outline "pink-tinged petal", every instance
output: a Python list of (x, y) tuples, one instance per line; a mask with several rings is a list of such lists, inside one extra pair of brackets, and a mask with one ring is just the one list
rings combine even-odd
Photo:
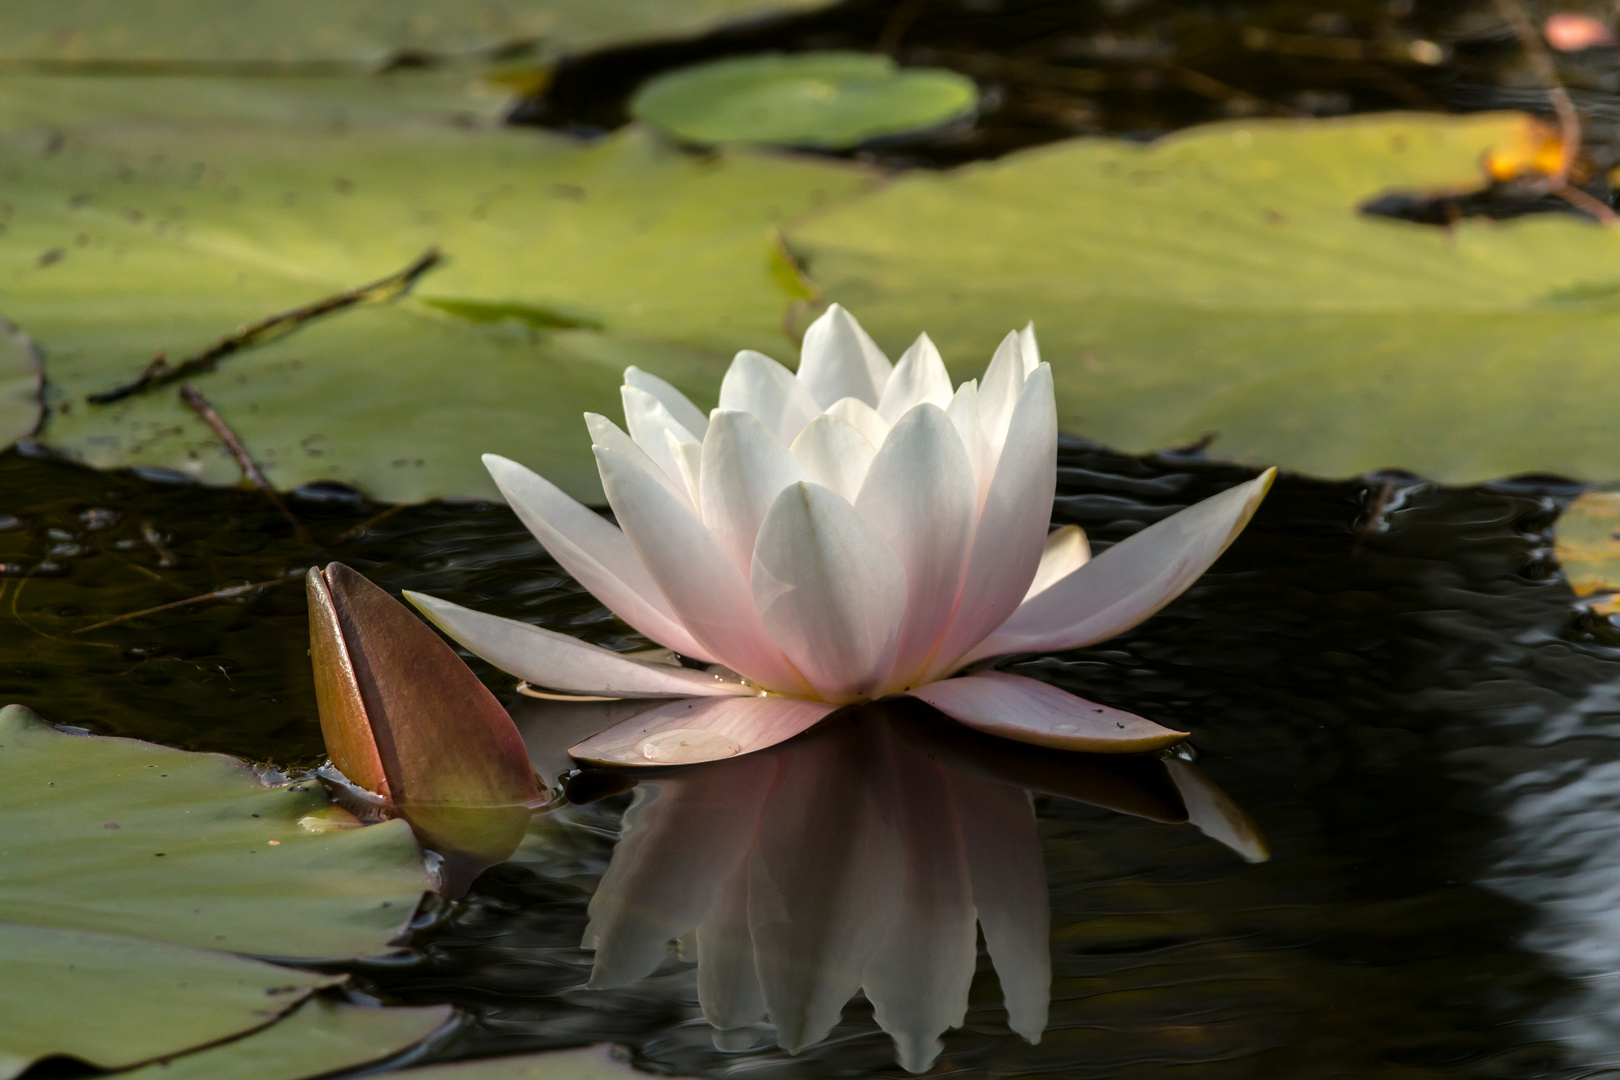
[(977, 380), (969, 380), (958, 388), (947, 408), (947, 414), (955, 427), (972, 465), (980, 505), (987, 493), (994, 469), (988, 459), (988, 449), (981, 428)]
[(772, 696), (749, 698), (687, 698), (655, 706), (569, 749), (572, 756), (580, 760), (608, 765), (653, 766), (688, 764), (732, 758), (770, 747), (804, 732), (838, 707), (830, 703)]
[(580, 701), (562, 701), (537, 698), (520, 694), (509, 706), (508, 711), (524, 742), (531, 765), (547, 787), (557, 787), (562, 777), (579, 767), (567, 751), (574, 745), (647, 710), (650, 704), (644, 699), (629, 698)]
[(891, 364), (873, 340), (847, 311), (835, 303), (807, 328), (803, 341), (798, 379), (823, 409), (843, 397), (853, 397), (875, 407), (891, 372)]
[(1188, 820), (1204, 834), (1222, 844), (1251, 864), (1269, 861), (1270, 851), (1266, 838), (1253, 818), (1223, 790), (1199, 766), (1171, 755), (1163, 761), (1182, 798), (1188, 813)]
[(971, 464), (951, 421), (939, 407), (926, 402), (911, 409), (900, 420), (869, 468), (855, 505), (860, 517), (899, 554), (905, 573), (907, 599), (902, 632), (888, 686), (900, 690), (909, 684), (929, 657), (954, 608), (962, 586), (978, 514), (978, 500)]
[(711, 674), (674, 665), (639, 661), (542, 627), (483, 613), (432, 596), (407, 591), (404, 596), (443, 632), (496, 667), (537, 686), (573, 694), (619, 697), (753, 696), (758, 691), (735, 678)]
[(1135, 753), (1163, 748), (1185, 739), (1188, 733), (1168, 729), (1142, 717), (1085, 700), (1037, 680), (1001, 672), (988, 671), (932, 683), (908, 692), (965, 725), (996, 736), (1057, 749), (1102, 753)]
[(695, 440), (701, 440), (705, 433), (707, 422), (705, 414), (680, 391), (663, 379), (631, 365), (624, 371), (624, 383), (651, 394), (661, 402), (675, 421), (689, 432)]
[(698, 971), (697, 975), (698, 997), (705, 1019), (721, 1032), (750, 1026), (766, 1019), (766, 1008), (755, 965), (755, 957), (748, 925), (748, 867), (745, 861), (730, 878), (720, 884), (715, 900), (697, 933)]
[(1056, 415), (1050, 367), (1043, 363), (1027, 381), (1015, 411), (1007, 441), (998, 461), (976, 528), (973, 548), (961, 597), (928, 670), (930, 679), (961, 666), (960, 657), (1008, 619), (1021, 603), (1038, 568), (1047, 534), (1056, 482)]
[(856, 498), (876, 452), (875, 445), (849, 423), (827, 413), (808, 424), (793, 443), (790, 452), (802, 471), (805, 480), (825, 487), (851, 502)]
[(875, 448), (881, 446), (889, 433), (890, 425), (873, 407), (853, 397), (844, 397), (827, 408), (826, 414), (837, 418), (849, 424), (862, 434)]
[(821, 409), (804, 385), (787, 368), (763, 354), (749, 349), (738, 353), (723, 378), (719, 400), (719, 409), (750, 413), (759, 419), (785, 446), (791, 444), (805, 425), (821, 413)]
[(877, 410), (882, 420), (891, 425), (913, 406), (926, 402), (945, 409), (952, 397), (951, 381), (939, 351), (927, 334), (923, 332), (897, 362), (884, 388)]
[(691, 503), (695, 508), (700, 506), (701, 494), (701, 475), (702, 447), (700, 443), (680, 442), (673, 432), (665, 431), (666, 442), (676, 462), (684, 488)]
[(1025, 790), (952, 768), (945, 773), (957, 810), (972, 889), (972, 898), (988, 951), (999, 980), (1010, 1027), (1031, 1043), (1038, 1043), (1047, 1024), (1050, 998), (1050, 904), (1045, 870), (1031, 798)]
[(562, 568), (628, 625), (649, 638), (684, 655), (712, 663), (717, 660), (686, 631), (621, 530), (527, 468), (497, 455), (485, 454), (482, 461), (511, 508)]
[(819, 485), (800, 482), (784, 490), (766, 515), (756, 542), (750, 581), (758, 615), (774, 640), (824, 700), (849, 701), (868, 696), (878, 688), (892, 666), (906, 603), (906, 571), (894, 549), (840, 496)]
[(1041, 558), (1036, 574), (1024, 599), (1028, 600), (1087, 563), (1090, 559), (1089, 543), (1082, 529), (1076, 525), (1065, 525), (1049, 533), (1042, 551)]
[(626, 456), (599, 445), (595, 450), (605, 493), (631, 547), (687, 631), (710, 656), (763, 687), (789, 693), (806, 693), (808, 686), (769, 637), (756, 612), (748, 582), (722, 546), (682, 500), (671, 494), (649, 471)]
[(754, 545), (761, 521), (780, 492), (789, 485), (804, 479), (805, 473), (789, 451), (759, 419), (746, 412), (716, 410), (702, 447), (703, 463), (700, 473), (702, 520), (744, 575), (750, 571)]
[(993, 462), (998, 458), (1013, 423), (1013, 415), (1027, 379), (1018, 332), (1009, 332), (999, 345), (979, 385), (980, 422), (987, 448), (988, 459)]
[(961, 659), (964, 664), (980, 658), (1019, 651), (1053, 651), (1077, 648), (1113, 637), (1146, 620), (1185, 590), (1212, 565), (1248, 523), (1269, 489), (1276, 472), (1272, 470), (1194, 505), (1125, 539), (1023, 604), (1005, 622)]
[(586, 413), (584, 416), (593, 446), (603, 446), (623, 455), (646, 470), (678, 498), (690, 506), (690, 496), (682, 479), (667, 472), (628, 434), (606, 417), (596, 413)]
[(1020, 352), (1024, 376), (1027, 378), (1041, 362), (1041, 356), (1032, 320), (1019, 333)]
[(678, 423), (661, 401), (649, 392), (625, 384), (621, 389), (627, 429), (633, 440), (658, 466), (667, 478), (684, 492), (685, 487), (677, 456), (672, 452), (667, 435), (673, 434), (677, 442), (694, 443), (700, 441), (688, 429)]

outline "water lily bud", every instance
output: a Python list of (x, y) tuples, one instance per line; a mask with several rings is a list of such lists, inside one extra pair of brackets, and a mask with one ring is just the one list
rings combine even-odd
[(332, 563), (323, 571), (312, 567), (307, 578), (312, 658), (322, 733), (334, 765), (350, 782), (384, 799), (391, 810), (411, 823), (421, 844), (444, 858), (441, 873), (448, 891), (460, 891), (484, 868), (507, 859), (522, 839), (531, 812), (542, 800), (523, 742), (506, 711), (443, 639), (384, 591), (344, 564)]

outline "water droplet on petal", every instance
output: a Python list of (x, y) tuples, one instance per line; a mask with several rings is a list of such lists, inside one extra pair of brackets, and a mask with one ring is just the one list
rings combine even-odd
[(1060, 734), (1072, 734), (1078, 731), (1077, 725), (1070, 723), (1059, 723), (1054, 725), (1054, 731)]
[(670, 729), (656, 734), (643, 741), (637, 749), (644, 758), (652, 762), (672, 764), (696, 763), (737, 755), (741, 749), (739, 744), (722, 733), (704, 729)]

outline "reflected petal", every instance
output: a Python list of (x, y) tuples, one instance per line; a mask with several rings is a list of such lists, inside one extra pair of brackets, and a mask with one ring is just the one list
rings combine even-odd
[(1171, 755), (1165, 759), (1165, 765), (1180, 792), (1187, 807), (1190, 822), (1206, 835), (1227, 847), (1249, 863), (1263, 863), (1270, 859), (1269, 844), (1254, 819), (1196, 765)]
[(875, 408), (891, 371), (891, 364), (873, 340), (846, 310), (835, 303), (806, 329), (797, 377), (823, 409), (842, 397), (854, 397)]
[(993, 735), (1052, 748), (1097, 753), (1134, 753), (1162, 748), (1186, 738), (1188, 733), (1171, 730), (1138, 716), (1082, 699), (1037, 680), (1002, 672), (988, 671), (932, 683), (909, 692), (965, 725)]
[(750, 413), (772, 431), (784, 446), (790, 445), (806, 424), (822, 411), (806, 388), (787, 368), (761, 353), (751, 350), (744, 350), (738, 353), (723, 378), (718, 407), (724, 410)]
[(698, 962), (698, 995), (705, 1018), (720, 1031), (750, 1026), (764, 1020), (767, 1015), (763, 993), (755, 968), (755, 957), (748, 924), (748, 865), (744, 863), (719, 887), (715, 900), (697, 934)]
[(607, 764), (637, 766), (688, 764), (740, 756), (773, 746), (806, 730), (838, 707), (829, 703), (777, 697), (683, 699), (653, 707), (569, 749), (578, 760)]

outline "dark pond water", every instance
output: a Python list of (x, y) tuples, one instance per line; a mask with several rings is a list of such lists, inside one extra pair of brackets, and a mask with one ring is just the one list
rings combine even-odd
[[(838, 882), (891, 883), (898, 872), (850, 806), (865, 798), (927, 822), (898, 792), (917, 771), (979, 786), (954, 812), (989, 829), (1002, 855), (1036, 838), (1050, 905), (1051, 1020), (1038, 1047), (1009, 1032), (996, 976), (982, 944), (964, 1027), (945, 1035), (938, 1076), (1457, 1077), (1593, 1076), (1620, 1066), (1620, 738), (1620, 632), (1579, 612), (1550, 560), (1549, 526), (1573, 489), (1549, 480), (1452, 491), (1399, 476), (1343, 484), (1283, 478), (1249, 529), (1198, 586), (1135, 632), (1086, 651), (1017, 661), (1010, 667), (1189, 731), (1196, 764), (1260, 823), (1272, 860), (1253, 866), (1190, 826), (1160, 762), (1073, 762), (1034, 780), (974, 745), (939, 748), (917, 730), (866, 717), (781, 750), (777, 766), (800, 778), (799, 817), (747, 800), (747, 770), (721, 777), (742, 818), (776, 821), (769, 850), (798, 869), (783, 903), (811, 905)], [(307, 549), (256, 495), (106, 474), (15, 453), (0, 458), (0, 509), (19, 520), (0, 535), (6, 700), (22, 701), (58, 723), (303, 766), (321, 757), (298, 585), (73, 633), (102, 619), (339, 558), (393, 589), (417, 588), (611, 644), (628, 642), (601, 609), (563, 576), (502, 506), (439, 503), (392, 512), (335, 496), (293, 500), (324, 550)], [(593, 955), (579, 947), (592, 894), (611, 861), (626, 805), (641, 799), (640, 855), (622, 856), (608, 907), (661, 918), (659, 892), (701, 887), (709, 846), (701, 769), (596, 802), (539, 818), (515, 861), (486, 872), (468, 897), (435, 913), (402, 957), (351, 966), (361, 990), (391, 1003), (456, 1002), (467, 1022), (434, 1056), (480, 1056), (614, 1040), (649, 1068), (691, 1076), (904, 1076), (867, 1000), (856, 996), (826, 1039), (791, 1058), (753, 1031), (716, 1042), (700, 1010), (697, 967), (659, 945), (654, 973), (613, 990), (584, 989)], [(1056, 521), (1081, 523), (1101, 547), (1248, 474), (1193, 458), (1130, 459), (1072, 442), (1062, 450)], [(997, 816), (995, 795), (1025, 785), (1040, 790), (1032, 824)], [(919, 923), (939, 896), (902, 908), (922, 941), (960, 941), (960, 928)], [(827, 922), (832, 945), (860, 933), (860, 917)], [(511, 680), (480, 667), (504, 700)], [(1027, 899), (1001, 910), (1038, 920)]]

